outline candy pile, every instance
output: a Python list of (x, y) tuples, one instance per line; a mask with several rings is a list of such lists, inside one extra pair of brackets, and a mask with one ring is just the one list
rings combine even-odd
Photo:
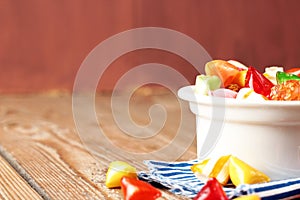
[(243, 161), (234, 156), (230, 155), (226, 155), (216, 159), (207, 159), (199, 163), (192, 165), (191, 169), (200, 180), (205, 181), (210, 178), (216, 178), (223, 186), (227, 185), (230, 179), (233, 185), (237, 186), (241, 184), (252, 184), (269, 182), (271, 180), (268, 176), (249, 165)]
[(124, 197), (125, 200), (141, 200), (143, 199), (154, 200), (161, 196), (162, 195), (160, 191), (148, 183), (137, 179), (137, 172), (135, 168), (127, 163), (122, 161), (115, 161), (110, 163), (109, 167), (106, 174), (106, 179), (105, 183), (106, 187), (111, 188), (117, 188), (121, 187)]
[[(270, 178), (266, 175), (234, 156), (230, 155), (226, 155), (216, 159), (206, 159), (199, 163), (192, 165), (191, 169), (200, 180), (206, 182), (206, 184), (193, 200), (208, 199), (219, 199), (226, 200), (228, 199), (223, 190), (222, 186), (226, 186), (230, 180), (233, 185), (237, 186), (241, 184), (252, 184), (269, 182)], [(258, 196), (254, 195), (250, 197), (248, 196), (236, 198), (239, 199), (260, 199)], [(202, 198), (208, 196), (212, 198)]]
[(216, 96), (221, 97), (252, 100), (259, 100), (263, 101), (268, 100), (291, 101), (296, 100), (300, 100), (300, 68), (295, 68), (284, 71), (284, 67), (266, 67), (264, 73), (259, 72), (258, 70), (250, 66), (248, 67), (238, 61), (228, 60), (230, 61), (218, 60), (209, 61), (205, 66), (205, 74), (198, 75), (196, 79), (195, 92), (202, 95)]
[[(223, 189), (223, 185), (227, 184), (229, 177), (237, 185), (244, 183), (256, 183), (269, 181), (268, 177), (260, 172), (249, 166), (242, 161), (233, 156), (223, 156), (215, 162), (211, 159), (207, 159), (200, 163), (192, 165), (191, 169), (197, 176), (199, 175), (206, 176), (204, 171), (208, 172), (209, 166), (214, 166), (213, 169), (206, 179), (201, 180), (206, 183), (192, 200), (227, 200), (229, 199)], [(143, 200), (141, 199), (154, 200), (159, 199), (162, 195), (161, 191), (148, 183), (138, 179), (136, 168), (127, 163), (122, 161), (115, 161), (110, 163), (106, 175), (106, 179), (105, 183), (107, 188), (121, 188), (125, 200)], [(261, 198), (256, 195), (246, 195), (235, 198), (234, 200), (258, 200)]]
[[(193, 199), (194, 200), (229, 200), (229, 199), (226, 195), (221, 184), (220, 184), (216, 178), (209, 178), (206, 183), (198, 193)], [(259, 200), (261, 199), (258, 195), (252, 194), (254, 195), (246, 195), (235, 198), (234, 200)]]

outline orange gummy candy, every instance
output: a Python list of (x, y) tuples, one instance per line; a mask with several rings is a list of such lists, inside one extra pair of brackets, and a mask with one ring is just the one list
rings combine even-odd
[[(205, 71), (206, 75), (210, 75), (210, 76), (214, 75), (219, 77), (220, 78), (222, 82), (224, 87), (226, 87), (233, 82), (233, 81), (239, 73), (240, 72), (239, 68), (234, 65), (229, 63), (229, 62), (222, 60), (212, 60), (214, 61), (207, 62), (205, 66)], [(243, 74), (240, 74), (241, 78), (240, 77), (237, 79), (241, 79), (243, 77)]]
[(270, 96), (271, 100), (288, 101), (300, 100), (300, 81), (296, 80), (286, 80), (288, 81), (284, 82), (281, 84), (276, 85), (271, 88), (271, 91)]

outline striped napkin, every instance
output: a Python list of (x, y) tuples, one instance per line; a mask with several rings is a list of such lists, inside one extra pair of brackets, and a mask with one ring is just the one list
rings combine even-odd
[[(168, 162), (160, 161), (148, 160), (143, 163), (148, 167), (149, 171), (143, 171), (139, 172), (139, 178), (145, 181), (152, 183), (157, 183), (169, 189), (173, 194), (181, 195), (192, 198), (198, 193), (205, 183), (200, 181), (194, 174), (191, 170), (190, 167), (199, 161), (195, 160), (180, 162)], [(259, 195), (262, 200), (287, 199), (300, 199), (300, 178), (291, 179), (276, 181), (272, 181), (268, 183), (258, 184), (250, 184), (252, 185), (244, 184), (239, 186), (235, 188), (230, 188), (224, 187), (224, 190), (229, 198), (230, 199), (244, 195), (255, 194)]]

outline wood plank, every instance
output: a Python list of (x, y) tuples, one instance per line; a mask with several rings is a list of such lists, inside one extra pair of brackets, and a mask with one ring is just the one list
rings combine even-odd
[[(100, 147), (98, 149), (99, 157), (95, 157), (88, 152), (77, 134), (72, 116), (72, 112), (71, 99), (70, 95), (55, 95), (2, 96), (0, 102), (0, 118), (2, 121), (0, 124), (0, 143), (11, 155), (20, 167), (25, 170), (41, 189), (45, 191), (47, 197), (51, 199), (122, 199), (122, 195), (120, 189), (107, 189), (104, 184), (105, 180), (105, 174), (109, 162), (116, 160), (124, 160), (130, 162), (140, 170), (146, 167), (140, 162), (129, 160), (121, 154), (115, 154), (104, 148)], [(117, 129), (109, 117), (105, 117), (105, 129), (114, 130), (110, 132), (115, 141), (119, 142), (118, 145), (128, 146), (128, 149), (132, 149), (126, 137), (121, 136)], [(169, 140), (173, 127), (164, 129), (164, 134), (159, 134), (159, 141), (154, 145), (147, 146), (146, 151), (152, 148), (155, 149)], [(195, 157), (195, 148), (194, 143), (180, 159), (190, 159)], [(163, 195), (162, 199), (187, 199), (169, 193), (163, 190)], [(107, 97), (101, 100), (102, 105), (107, 105)], [(173, 102), (167, 102), (170, 106)], [(173, 115), (178, 112), (174, 110)], [(144, 120), (137, 115), (137, 118)], [(103, 112), (104, 115), (109, 113)], [(150, 100), (154, 102), (158, 100)], [(141, 151), (142, 147), (138, 147)]]
[[(190, 2), (169, 0), (159, 1), (136, 1), (132, 0), (122, 1), (113, 0), (85, 1), (58, 1), (46, 0), (42, 1), (0, 0), (1, 33), (0, 38), (0, 79), (1, 91), (8, 92), (32, 92), (55, 88), (72, 90), (74, 79), (79, 67), (89, 52), (101, 42), (118, 33), (137, 27), (146, 27), (150, 26), (165, 27), (178, 31), (192, 38), (201, 44), (213, 58), (236, 59), (243, 62), (247, 65), (256, 66), (262, 71), (265, 66), (274, 65), (289, 67), (299, 66), (300, 60), (299, 38), (300, 32), (299, 26), (300, 16), (298, 10), (300, 3), (296, 0), (291, 0), (287, 2), (280, 0), (253, 0), (248, 2), (232, 0), (226, 1), (221, 0), (195, 1)], [(112, 89), (119, 77), (135, 66), (145, 63), (157, 62), (172, 67), (192, 81), (197, 74), (187, 62), (183, 62), (175, 55), (171, 56), (161, 50), (156, 53), (148, 53), (152, 49), (143, 49), (145, 50), (132, 52), (133, 56), (127, 55), (121, 56), (107, 68), (104, 84), (104, 89)], [(173, 80), (174, 77), (165, 76), (166, 79)], [(196, 67), (202, 70), (202, 65)], [(211, 12), (218, 13), (212, 16)], [(145, 74), (146, 79), (150, 77)], [(259, 30), (259, 34), (255, 33)]]
[(35, 200), (42, 199), (42, 198), (20, 175), (1, 155), (0, 157), (0, 199), (8, 200), (11, 199), (26, 199), (31, 200), (29, 199)]
[[(47, 130), (48, 126), (39, 122), (27, 121), (36, 124), (32, 126), (28, 123), (22, 123), (18, 120), (8, 120), (2, 125), (3, 130), (1, 140), (2, 144), (12, 155), (18, 163), (37, 183), (40, 187), (44, 189), (47, 195), (51, 199), (107, 199), (107, 195), (98, 190), (93, 183), (84, 176), (81, 175), (80, 170), (90, 170), (90, 168), (95, 161), (83, 148), (61, 140), (54, 134)], [(71, 166), (65, 161), (72, 161), (73, 158), (75, 166)], [(83, 165), (75, 165), (81, 161)], [(73, 150), (74, 155), (69, 154)]]

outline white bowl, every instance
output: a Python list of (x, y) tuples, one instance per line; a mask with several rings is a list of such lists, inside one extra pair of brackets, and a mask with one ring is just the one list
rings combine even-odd
[(300, 177), (300, 101), (265, 101), (257, 102), (199, 95), (195, 94), (193, 85), (181, 88), (178, 92), (178, 96), (183, 99), (189, 102), (191, 111), (196, 115), (197, 149), (198, 160), (202, 160), (206, 158), (218, 157), (224, 155), (234, 155), (252, 166), (268, 175), (273, 180), (277, 180), (295, 177)]

